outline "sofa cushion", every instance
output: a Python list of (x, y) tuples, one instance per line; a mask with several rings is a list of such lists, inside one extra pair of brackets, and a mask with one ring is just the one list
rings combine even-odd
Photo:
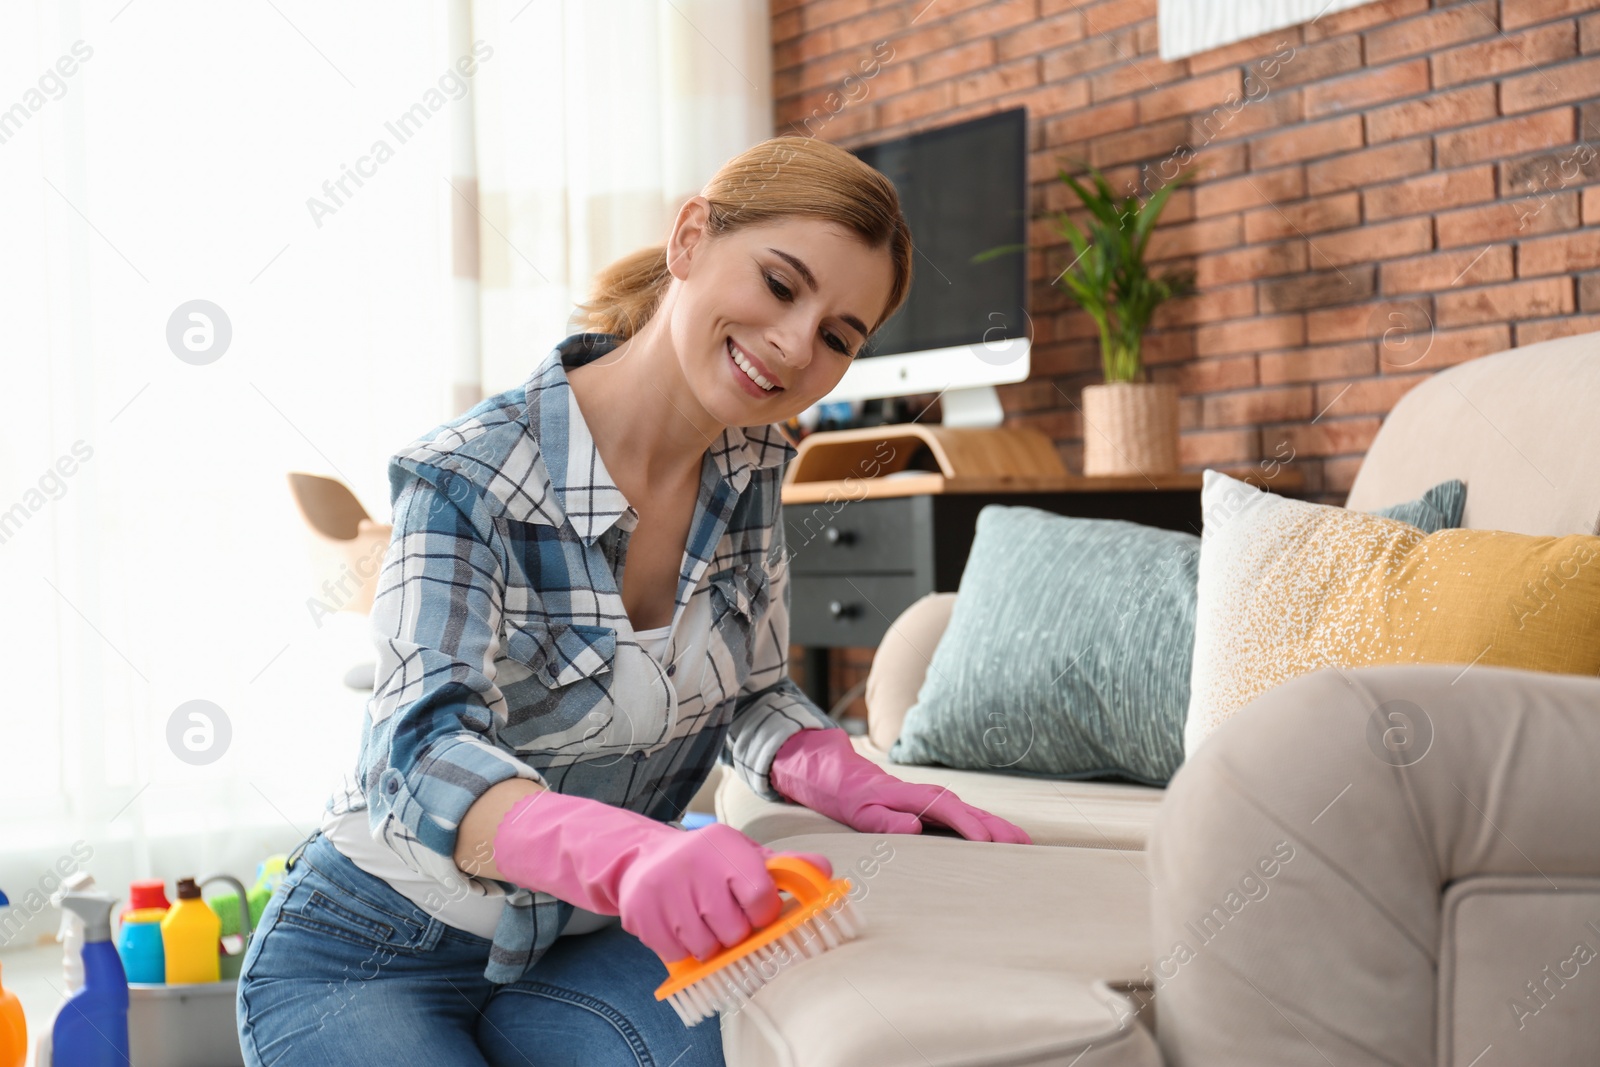
[[(1346, 502), (1351, 509), (1368, 510), (1411, 498), (1444, 479), (1459, 478), (1470, 488), (1462, 521), (1465, 527), (1554, 536), (1600, 533), (1600, 435), (1594, 432), (1595, 412), (1600, 410), (1600, 333), (1590, 333), (1537, 343), (1462, 363), (1432, 376), (1407, 393), (1390, 412), (1366, 454)], [(1407, 360), (1421, 359), (1426, 347), (1419, 338)], [(1386, 370), (1403, 369), (1386, 350)]]
[(1160, 1065), (1150, 1030), (1148, 998), (1118, 994), (1108, 983), (1144, 982), (1148, 956), (1148, 888), (1142, 854), (974, 842), (932, 835), (812, 834), (773, 841), (775, 849), (824, 853), (839, 877), (848, 877), (866, 928), (857, 939), (780, 971), (741, 1009), (721, 1017), (725, 1056), (730, 1067), (936, 1067)]
[(1116, 776), (1150, 785), (1164, 785), (1183, 758), (1182, 733), (1193, 647), (1194, 593), (1200, 539), (1193, 534), (1116, 520), (1067, 517), (1031, 507), (991, 504), (979, 510), (971, 552), (960, 578), (959, 599), (889, 756), (894, 762), (1066, 779)]
[(1499, 531), (1445, 530), (1426, 536), (1413, 526), (1340, 508), (1277, 497), (1208, 469), (1202, 493), (1204, 528), (1200, 559), (1193, 681), (1183, 740), (1189, 759), (1216, 728), (1249, 702), (1291, 678), (1325, 667), (1351, 668), (1390, 663), (1479, 664), (1594, 676), (1600, 665), (1600, 538), (1592, 536), (1537, 537)]
[[(1163, 794), (1161, 789), (1122, 783), (1062, 781), (935, 767), (895, 764), (864, 735), (851, 738), (857, 751), (905, 781), (945, 785), (964, 801), (1013, 822), (1027, 831), (1035, 845), (1078, 846), (1101, 849), (1142, 849)], [(759, 797), (734, 775), (724, 775), (716, 793), (716, 817), (762, 843), (796, 834), (855, 833), (851, 828), (798, 804), (770, 802)]]

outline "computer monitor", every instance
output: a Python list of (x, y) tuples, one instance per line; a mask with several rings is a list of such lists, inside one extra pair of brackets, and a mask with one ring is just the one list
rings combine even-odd
[(1027, 245), (1027, 109), (1017, 108), (851, 151), (894, 181), (911, 231), (915, 252), (912, 287), (904, 305), (885, 323), (823, 403), (938, 392), (945, 425), (999, 425), (1004, 417), (994, 385), (1025, 380), (1029, 374), (1031, 325), (1027, 309), (1027, 255), (1022, 250), (973, 263), (974, 255), (1004, 245)]

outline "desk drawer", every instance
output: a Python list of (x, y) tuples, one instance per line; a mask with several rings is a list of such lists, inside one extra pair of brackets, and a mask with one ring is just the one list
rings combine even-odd
[(849, 574), (915, 571), (914, 546), (917, 542), (931, 543), (932, 532), (926, 528), (927, 498), (902, 497), (826, 503), (789, 505), (783, 507), (787, 548), (793, 574)]
[(791, 586), (790, 643), (819, 647), (876, 647), (894, 619), (927, 590), (916, 576), (908, 574), (857, 574), (810, 577)]

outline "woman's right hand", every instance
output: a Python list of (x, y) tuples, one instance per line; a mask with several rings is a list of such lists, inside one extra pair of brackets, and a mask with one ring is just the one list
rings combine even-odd
[[(717, 823), (689, 832), (599, 801), (546, 790), (524, 797), (510, 809), (494, 834), (495, 864), (508, 880), (596, 912), (621, 917), (621, 925), (670, 964), (691, 956), (703, 960), (745, 939), (756, 929), (777, 919), (782, 900), (764, 861), (776, 853), (728, 825)], [(819, 854), (791, 853), (815, 865), (831, 878), (831, 863)]]

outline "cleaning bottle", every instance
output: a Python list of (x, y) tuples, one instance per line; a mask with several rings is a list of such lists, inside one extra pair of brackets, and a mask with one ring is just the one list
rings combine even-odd
[[(17, 996), (4, 988), (3, 982), (0, 982), (0, 1067), (23, 1067), (27, 1059), (27, 1031), (25, 1014)], [(0, 906), (8, 906), (9, 902), (4, 893), (0, 890)]]
[(63, 944), (63, 978), (65, 985), (64, 996), (70, 996), (84, 985), (84, 976), (82, 959), (83, 935), (83, 923), (76, 913), (61, 906), (61, 901), (66, 893), (74, 891), (89, 891), (96, 888), (91, 873), (81, 870), (68, 875), (64, 880), (62, 887), (52, 894), (51, 903), (62, 910), (62, 916), (56, 937), (57, 941)]
[(131, 881), (129, 901), (118, 921), (125, 921), (127, 916), (133, 911), (157, 908), (165, 910), (170, 908), (170, 903), (165, 894), (165, 883), (158, 879)]
[(167, 913), (165, 908), (148, 908), (124, 913), (118, 937), (118, 951), (123, 963), (126, 976), (130, 984), (161, 984), (165, 982), (165, 962), (161, 923)]
[(128, 1027), (129, 992), (124, 969), (111, 939), (110, 916), (116, 899), (105, 893), (74, 891), (63, 896), (62, 906), (75, 912), (83, 920), (85, 942), (82, 952), (86, 984), (62, 1005), (55, 1018), (49, 1055), (51, 1063), (69, 1067), (124, 1067), (131, 1062)]
[(177, 885), (178, 901), (168, 912), (161, 924), (166, 980), (167, 984), (220, 982), (220, 958), (218, 949), (221, 932), (221, 920), (203, 900), (195, 878), (179, 878)]

